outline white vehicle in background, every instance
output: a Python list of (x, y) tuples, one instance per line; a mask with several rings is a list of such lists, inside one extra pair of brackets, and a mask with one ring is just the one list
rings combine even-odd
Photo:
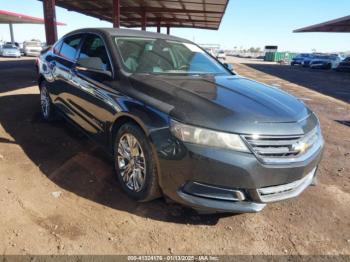
[(217, 54), (217, 59), (221, 61), (222, 60), (224, 60), (225, 62), (226, 58), (226, 54), (224, 50), (219, 50)]
[(42, 49), (42, 44), (40, 40), (32, 40), (28, 41), (25, 41), (23, 44), (23, 51), (25, 56), (39, 56), (43, 48)]
[(215, 49), (211, 48), (204, 48), (211, 56), (216, 57), (216, 54)]
[(340, 63), (343, 59), (343, 57), (337, 54), (332, 54), (330, 55), (318, 55), (314, 56), (310, 63), (310, 68), (323, 69), (336, 69)]
[(15, 57), (20, 58), (21, 56), (20, 50), (16, 45), (12, 44), (7, 44), (6, 42), (6, 44), (2, 46), (1, 51), (1, 56), (6, 57)]

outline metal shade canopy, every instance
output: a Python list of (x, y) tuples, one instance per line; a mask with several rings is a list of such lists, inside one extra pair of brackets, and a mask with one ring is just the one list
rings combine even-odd
[(314, 25), (299, 29), (292, 31), (296, 33), (303, 32), (333, 32), (346, 33), (350, 32), (350, 16), (346, 16), (341, 18)]
[[(0, 24), (9, 24), (10, 33), (11, 41), (13, 44), (15, 42), (14, 35), (13, 24), (44, 24), (45, 20), (41, 18), (34, 17), (22, 14), (7, 11), (3, 10), (0, 10)], [(66, 25), (66, 24), (58, 22), (56, 22), (55, 25)]]
[[(44, 19), (30, 16), (22, 14), (16, 13), (11, 12), (3, 10), (0, 10), (0, 24), (44, 24)], [(57, 21), (56, 25), (66, 25), (66, 24), (58, 22)]]
[[(214, 30), (219, 28), (223, 16), (227, 7), (229, 0), (56, 0), (55, 5), (66, 9), (111, 22), (115, 24), (116, 16), (118, 16), (118, 27), (122, 26), (130, 28), (137, 27), (168, 27), (184, 27), (193, 28), (212, 29)], [(115, 8), (117, 5), (119, 8), (117, 14)]]

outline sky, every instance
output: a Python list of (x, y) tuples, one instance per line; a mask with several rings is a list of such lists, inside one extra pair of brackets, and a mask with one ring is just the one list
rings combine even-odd
[[(278, 45), (280, 51), (309, 52), (313, 50), (320, 52), (329, 52), (350, 51), (350, 33), (292, 33), (292, 30), (344, 16), (350, 15), (350, 0), (250, 0), (230, 0), (221, 25), (218, 31), (197, 29), (185, 29), (175, 28), (171, 29), (171, 34), (194, 41), (199, 44), (218, 44), (225, 49), (259, 47), (263, 49), (265, 45)], [(68, 26), (58, 26), (58, 37), (75, 29), (87, 27), (112, 27), (111, 23), (106, 22), (57, 7), (56, 12), (57, 21), (64, 22)], [(0, 9), (38, 17), (43, 17), (42, 3), (37, 0), (0, 0)], [(45, 41), (44, 25), (14, 25), (15, 39), (18, 43), (34, 38)], [(8, 25), (0, 25), (0, 40), (10, 40), (10, 35)], [(148, 28), (149, 31), (155, 31), (155, 28)], [(165, 33), (165, 27), (161, 31)]]

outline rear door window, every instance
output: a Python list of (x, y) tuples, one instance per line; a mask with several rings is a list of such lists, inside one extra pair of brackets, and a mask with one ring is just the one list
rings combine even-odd
[(76, 54), (79, 47), (80, 43), (82, 39), (82, 35), (73, 35), (75, 36), (70, 36), (63, 40), (62, 46), (60, 50), (60, 56), (68, 60), (73, 61), (75, 60)]

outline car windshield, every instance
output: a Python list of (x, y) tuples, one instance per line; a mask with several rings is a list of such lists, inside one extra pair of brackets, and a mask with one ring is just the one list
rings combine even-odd
[(16, 46), (10, 45), (5, 45), (4, 44), (3, 49), (17, 49)]
[(204, 50), (193, 44), (161, 39), (135, 38), (131, 38), (115, 37), (115, 43), (122, 57), (122, 63), (125, 70), (130, 73), (166, 74), (203, 74), (226, 75), (230, 75), (229, 71), (214, 59), (207, 54)]

